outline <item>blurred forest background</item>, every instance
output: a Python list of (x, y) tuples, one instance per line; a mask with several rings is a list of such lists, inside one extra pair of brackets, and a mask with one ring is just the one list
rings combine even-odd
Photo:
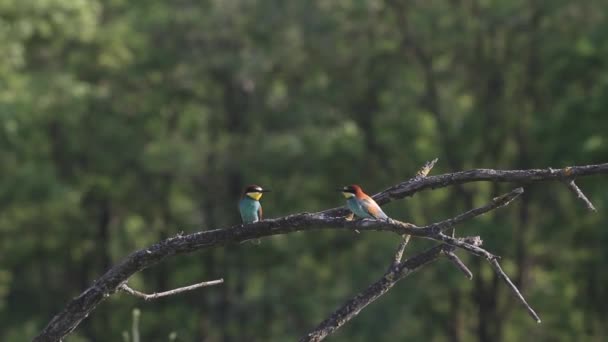
[[(318, 0), (173, 0), (0, 0), (0, 341), (28, 341), (72, 298), (128, 253), (175, 234), (230, 226), (239, 222), (236, 204), (244, 184), (255, 183), (276, 190), (262, 198), (267, 218), (343, 205), (343, 198), (333, 188), (355, 182), (372, 194), (412, 176), (427, 159), (441, 158), (432, 174), (475, 168), (530, 168), (606, 162), (608, 158), (608, 2), (601, 0), (439, 0)], [(561, 183), (535, 184), (512, 205), (465, 224), (458, 233), (482, 235), (486, 248), (502, 256), (505, 267), (544, 321), (537, 326), (484, 262), (460, 252), (476, 276), (469, 282), (449, 263), (441, 260), (404, 281), (329, 339), (338, 341), (604, 341), (608, 336), (608, 229), (608, 178), (594, 177), (578, 181), (600, 212), (591, 214)], [(393, 234), (323, 231), (265, 238), (260, 245), (244, 244), (176, 257), (132, 277), (130, 286), (149, 293), (223, 277), (227, 283), (148, 303), (121, 293), (100, 305), (66, 341), (120, 341), (131, 326), (131, 311), (141, 309), (140, 329), (143, 341), (292, 341), (296, 340), (346, 300), (382, 275), (399, 241)], [(477, 183), (419, 194), (384, 207), (389, 216), (421, 225), (446, 218), (486, 201), (516, 185)], [(431, 245), (428, 241), (414, 240), (406, 255)]]

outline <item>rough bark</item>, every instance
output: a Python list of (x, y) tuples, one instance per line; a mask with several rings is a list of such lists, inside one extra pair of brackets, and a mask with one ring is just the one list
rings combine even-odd
[[(131, 254), (109, 270), (82, 293), (70, 301), (48, 324), (33, 341), (59, 341), (75, 329), (95, 308), (98, 304), (118, 290), (133, 274), (151, 266), (170, 256), (268, 236), (323, 229), (338, 229), (366, 231), (385, 231), (431, 239), (456, 247), (485, 258), (494, 266), (495, 256), (480, 247), (460, 239), (449, 237), (441, 232), (454, 225), (504, 205), (524, 191), (519, 188), (507, 194), (494, 199), (486, 206), (474, 209), (452, 218), (423, 227), (390, 219), (386, 221), (366, 220), (347, 221), (343, 216), (348, 213), (345, 208), (336, 208), (316, 213), (302, 213), (246, 225), (237, 225), (229, 228), (204, 231), (186, 235), (178, 235)], [(374, 196), (380, 205), (412, 195), (419, 191), (478, 181), (511, 182), (522, 184), (544, 181), (562, 181), (576, 177), (608, 173), (608, 163), (603, 164), (569, 167), (557, 170), (551, 169), (507, 170), (478, 169), (435, 176), (417, 177), (410, 180), (393, 186)], [(403, 267), (395, 274), (404, 277), (412, 272), (406, 270), (418, 269), (423, 264), (430, 262), (437, 249), (433, 249), (422, 256), (408, 259)], [(377, 288), (384, 289), (389, 283), (380, 283)]]

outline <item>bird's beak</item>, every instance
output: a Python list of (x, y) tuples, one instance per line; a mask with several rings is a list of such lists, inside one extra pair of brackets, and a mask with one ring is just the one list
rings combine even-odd
[(265, 193), (268, 192), (273, 192), (269, 189), (263, 189), (261, 192)]

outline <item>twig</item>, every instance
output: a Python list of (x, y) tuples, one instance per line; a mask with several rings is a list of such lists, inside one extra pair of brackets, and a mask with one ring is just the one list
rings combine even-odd
[(578, 199), (582, 200), (586, 207), (591, 211), (595, 212), (597, 211), (593, 204), (592, 203), (577, 185), (574, 180), (575, 179), (570, 179), (572, 180), (566, 181), (566, 184), (571, 191), (576, 195)]
[(459, 238), (453, 238), (442, 233), (438, 233), (437, 238), (440, 240), (451, 246), (457, 247), (461, 249), (465, 250), (475, 255), (480, 256), (487, 258), (500, 258), (491, 253), (475, 244), (471, 243), (465, 239)]
[(396, 252), (395, 253), (393, 259), (393, 261), (390, 267), (394, 267), (398, 265), (400, 263), (403, 256), (404, 251), (410, 240), (411, 236), (412, 235), (404, 235), (402, 240), (399, 245)]
[(426, 162), (423, 166), (416, 174), (415, 179), (418, 178), (423, 178), (427, 176), (433, 167), (434, 167), (438, 160), (438, 158), (436, 158), (434, 159)]
[(486, 213), (490, 211), (509, 204), (512, 200), (516, 198), (524, 192), (523, 188), (520, 187), (515, 189), (510, 192), (498, 197), (492, 199), (491, 202), (481, 207), (470, 210), (453, 218), (448, 219), (428, 226), (426, 226), (430, 228), (432, 227), (441, 231), (445, 231), (453, 226), (462, 222), (481, 215)]
[(447, 244), (464, 249), (476, 255), (486, 258), (490, 263), (497, 274), (507, 285), (525, 307), (530, 315), (539, 323), (541, 322), (539, 317), (527, 302), (521, 293), (502, 269), (498, 262), (499, 257), (492, 254), (480, 247), (470, 243), (462, 239), (455, 239), (441, 233), (440, 236)]
[(472, 273), (468, 268), (454, 252), (450, 250), (445, 250), (444, 253), (448, 259), (449, 260), (460, 270), (464, 273), (466, 277), (470, 280), (474, 277)]
[(137, 297), (142, 298), (146, 301), (168, 296), (174, 295), (188, 291), (191, 291), (199, 288), (211, 286), (220, 284), (225, 281), (222, 279), (218, 279), (216, 280), (203, 282), (195, 284), (188, 286), (182, 287), (167, 291), (150, 294), (148, 294), (135, 290), (130, 287), (124, 282), (119, 288), (119, 289), (132, 295)]
[[(390, 267), (394, 267), (398, 265), (401, 261), (406, 247), (410, 240), (411, 235), (403, 235), (403, 238), (398, 247), (394, 255), (393, 260)], [(438, 158), (426, 162), (418, 171), (414, 177), (418, 179), (426, 177), (437, 162)]]
[(502, 269), (496, 258), (487, 258), (490, 264), (499, 277), (503, 280), (512, 291), (519, 300), (524, 306), (531, 317), (535, 319), (537, 323), (541, 323), (541, 319), (537, 314), (527, 302), (521, 293)]

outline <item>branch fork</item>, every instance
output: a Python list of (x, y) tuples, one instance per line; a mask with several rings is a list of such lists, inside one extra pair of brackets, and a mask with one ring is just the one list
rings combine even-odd
[[(171, 256), (268, 236), (324, 229), (366, 230), (395, 232), (401, 236), (408, 235), (439, 241), (438, 245), (401, 262), (408, 240), (401, 241), (391, 261), (391, 267), (380, 280), (349, 301), (305, 337), (301, 341), (319, 341), (355, 316), (361, 309), (386, 292), (399, 280), (411, 274), (441, 256), (445, 256), (470, 279), (471, 274), (454, 252), (457, 248), (486, 259), (536, 321), (540, 319), (499, 265), (497, 257), (481, 247), (481, 239), (459, 238), (443, 234), (446, 230), (465, 221), (508, 204), (523, 192), (523, 188), (518, 188), (491, 201), (485, 206), (471, 210), (452, 218), (423, 227), (392, 220), (386, 222), (365, 220), (351, 221), (343, 220), (349, 212), (344, 206), (315, 213), (304, 213), (222, 229), (208, 230), (172, 237), (131, 254), (109, 270), (79, 295), (72, 299), (47, 325), (33, 341), (60, 341), (75, 329), (95, 308), (98, 304), (117, 291), (124, 291), (146, 299), (158, 298), (168, 292), (179, 293), (190, 290), (192, 286), (203, 287), (200, 283), (191, 286), (153, 294), (145, 294), (129, 288), (125, 282), (134, 274), (152, 266)], [(424, 165), (414, 178), (395, 185), (373, 196), (379, 205), (414, 195), (421, 191), (474, 182), (504, 182), (520, 184), (553, 181), (563, 181), (590, 210), (596, 209), (574, 182), (574, 178), (600, 174), (608, 174), (608, 163), (592, 165), (573, 166), (562, 169), (496, 170), (488, 169), (476, 169), (434, 176), (427, 176), (437, 160), (433, 160)]]
[[(499, 257), (492, 254), (481, 247), (482, 241), (479, 236), (462, 238), (445, 235), (443, 232), (462, 222), (493, 210), (507, 205), (524, 192), (523, 188), (519, 187), (506, 194), (493, 198), (487, 205), (470, 210), (453, 218), (441, 221), (424, 227), (418, 228), (418, 232), (423, 231), (427, 233), (426, 238), (443, 242), (443, 243), (402, 262), (404, 251), (410, 240), (411, 235), (403, 235), (403, 239), (398, 246), (388, 270), (380, 279), (356, 296), (348, 301), (306, 335), (299, 340), (305, 342), (321, 341), (358, 314), (365, 307), (385, 293), (398, 281), (404, 278), (422, 266), (435, 260), (442, 254), (470, 280), (474, 277), (470, 270), (454, 252), (456, 248), (461, 248), (475, 255), (486, 258), (500, 278), (505, 282), (529, 313), (538, 323), (542, 321), (507, 275), (503, 271), (498, 262)], [(437, 160), (425, 164), (414, 178), (419, 180), (425, 177)], [(416, 227), (417, 226), (390, 219), (386, 221), (391, 224)]]

